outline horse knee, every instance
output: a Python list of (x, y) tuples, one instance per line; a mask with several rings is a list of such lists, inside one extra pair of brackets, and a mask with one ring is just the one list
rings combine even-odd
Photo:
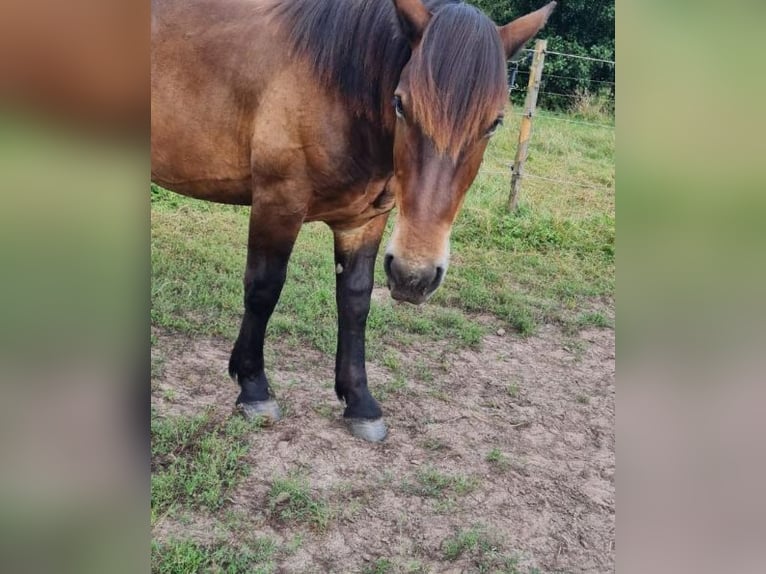
[(284, 277), (267, 277), (259, 278), (253, 281), (246, 287), (244, 301), (245, 309), (250, 312), (259, 314), (266, 310), (270, 314), (278, 301), (284, 281)]

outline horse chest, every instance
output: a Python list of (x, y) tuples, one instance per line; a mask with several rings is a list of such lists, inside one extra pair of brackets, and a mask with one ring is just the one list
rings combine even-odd
[(388, 189), (387, 184), (389, 180), (388, 176), (384, 178), (375, 179), (331, 193), (315, 194), (310, 205), (306, 221), (323, 221), (331, 224), (352, 226), (363, 223), (371, 218), (391, 210), (394, 206), (394, 194)]

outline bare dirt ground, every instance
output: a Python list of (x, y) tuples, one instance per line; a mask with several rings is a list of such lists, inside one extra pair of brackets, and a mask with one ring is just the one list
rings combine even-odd
[[(480, 569), (469, 551), (451, 561), (445, 555), (445, 541), (458, 532), (478, 525), (499, 543), (500, 550), (518, 555), (520, 572), (534, 566), (542, 572), (612, 572), (614, 568), (615, 491), (614, 382), (615, 349), (613, 329), (591, 329), (569, 336), (552, 326), (545, 326), (533, 337), (521, 338), (512, 333), (486, 336), (479, 350), (453, 351), (449, 342), (429, 343), (415, 350), (397, 351), (400, 363), (409, 369), (406, 384), (391, 390), (392, 373), (385, 367), (368, 363), (371, 389), (381, 400), (390, 434), (383, 444), (368, 444), (351, 437), (339, 419), (343, 411), (332, 390), (333, 359), (310, 349), (294, 350), (271, 338), (268, 342), (267, 368), (286, 419), (256, 435), (248, 460), (252, 472), (231, 494), (228, 516), (237, 515), (251, 532), (268, 536), (284, 544), (299, 540), (293, 551), (278, 559), (278, 572), (362, 572), (377, 560), (387, 558), (395, 572), (411, 571), (411, 563), (428, 572), (473, 572)], [(211, 405), (223, 413), (230, 413), (238, 391), (225, 372), (232, 342), (157, 333), (153, 352), (161, 365), (153, 381), (153, 405), (159, 414), (194, 414)], [(285, 524), (269, 513), (267, 493), (274, 478), (297, 469), (304, 471), (316, 495), (328, 501), (334, 513), (324, 532), (303, 524)], [(158, 540), (181, 535), (203, 542), (217, 536), (216, 517), (186, 514), (183, 518), (165, 517), (155, 525), (154, 535)], [(470, 488), (430, 497), (412, 486), (426, 469), (466, 480)]]

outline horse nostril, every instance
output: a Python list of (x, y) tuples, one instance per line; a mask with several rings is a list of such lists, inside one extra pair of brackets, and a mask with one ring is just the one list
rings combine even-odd
[(387, 253), (384, 258), (384, 270), (386, 274), (390, 279), (391, 277), (391, 268), (394, 256)]

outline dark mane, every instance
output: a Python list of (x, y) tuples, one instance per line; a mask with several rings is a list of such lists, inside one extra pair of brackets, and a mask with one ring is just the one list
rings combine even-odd
[(412, 63), (410, 89), (414, 114), (426, 134), (430, 135), (439, 151), (448, 151), (454, 158), (466, 138), (478, 138), (496, 117), (498, 106), (502, 106), (506, 97), (506, 67), (502, 45), (494, 23), (475, 7), (461, 3), (447, 5), (435, 12), (427, 28), (418, 53)]
[(391, 99), (401, 71), (411, 54), (409, 43), (401, 32), (392, 0), (273, 0), (272, 12), (285, 27), (293, 55), (307, 59), (325, 85), (338, 89), (356, 113), (374, 121), (390, 113)]

